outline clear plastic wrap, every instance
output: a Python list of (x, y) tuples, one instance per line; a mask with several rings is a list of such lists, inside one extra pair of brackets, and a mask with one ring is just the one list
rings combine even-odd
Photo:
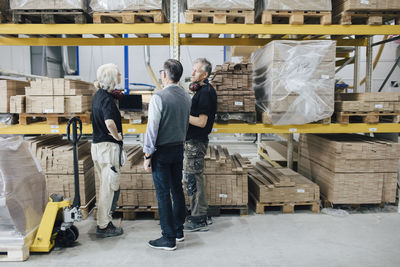
[(272, 10), (303, 11), (331, 11), (332, 7), (331, 0), (312, 0), (314, 1), (306, 0), (264, 0), (263, 2), (264, 6), (264, 10)]
[(253, 0), (187, 0), (187, 9), (201, 9), (222, 10), (236, 10), (234, 9), (243, 10), (254, 10), (255, 6), (255, 1)]
[(255, 92), (257, 106), (266, 112), (266, 114), (271, 122), (276, 125), (299, 124), (303, 124), (313, 122), (327, 118), (333, 114), (334, 108), (334, 88), (335, 66), (335, 54), (336, 42), (327, 40), (319, 41), (285, 41), (274, 41), (252, 53), (251, 59), (253, 66), (253, 88)]
[(46, 191), (45, 178), (41, 171), (40, 166), (30, 151), (28, 143), (20, 137), (0, 138), (0, 244), (13, 243), (23, 240), (24, 236), (28, 234), (32, 231), (39, 225), (46, 203)]
[(163, 0), (122, 0), (118, 1), (112, 0), (91, 0), (90, 5), (91, 9), (96, 12), (112, 11), (135, 10), (161, 10), (163, 6)]
[(81, 9), (86, 10), (87, 6), (87, 0), (10, 0), (10, 8), (13, 9), (64, 9), (62, 10), (69, 9)]

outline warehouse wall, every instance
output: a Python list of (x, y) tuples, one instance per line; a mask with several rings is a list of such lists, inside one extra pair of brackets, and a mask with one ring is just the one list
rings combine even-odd
[[(392, 42), (386, 44), (379, 62), (373, 74), (372, 91), (377, 91), (383, 82), (393, 65), (397, 58), (400, 54), (400, 43)], [(339, 73), (335, 74), (337, 78), (341, 78), (347, 83), (353, 86), (354, 65), (344, 67)], [(400, 91), (400, 88), (391, 87), (390, 81), (396, 81), (400, 82), (400, 67), (397, 67), (391, 76), (383, 90), (383, 92), (391, 92)], [(360, 73), (359, 80), (365, 77), (366, 69), (366, 48), (361, 48), (360, 52), (362, 56), (360, 60)], [(379, 50), (379, 46), (375, 46), (373, 49), (374, 55), (374, 59)], [(382, 40), (381, 36), (374, 37), (374, 43)], [(359, 88), (361, 92), (365, 90), (365, 84)]]
[[(84, 80), (92, 81), (96, 79), (96, 70), (100, 65), (111, 62), (117, 64), (124, 78), (124, 47), (107, 47), (91, 46), (89, 47), (79, 47), (80, 75)], [(199, 57), (207, 57), (213, 65), (223, 63), (223, 47), (211, 47), (185, 46), (181, 48), (181, 61), (184, 68), (184, 72), (182, 80), (186, 77), (191, 77), (192, 64), (195, 59)], [(145, 67), (144, 50), (144, 46), (130, 46), (128, 51), (129, 55), (129, 82), (146, 83), (152, 84), (152, 82)], [(169, 58), (169, 46), (150, 46), (151, 65), (158, 78), (158, 72), (162, 67), (163, 62)]]

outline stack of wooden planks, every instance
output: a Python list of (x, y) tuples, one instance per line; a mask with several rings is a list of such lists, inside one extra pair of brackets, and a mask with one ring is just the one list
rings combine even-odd
[(19, 105), (15, 103), (16, 102), (12, 100), (15, 96), (16, 97), (20, 99), (24, 98), (22, 97), (25, 93), (25, 87), (29, 85), (29, 83), (23, 81), (13, 80), (0, 80), (0, 113), (15, 113), (16, 110), (22, 110), (22, 105)]
[(338, 123), (347, 123), (357, 121), (368, 123), (389, 122), (397, 123), (400, 122), (400, 93), (396, 92), (374, 92), (370, 93), (342, 93), (336, 95), (335, 104), (335, 116)]
[[(43, 135), (27, 140), (30, 144), (31, 149), (33, 153), (37, 158), (46, 178), (46, 189), (49, 196), (52, 194), (59, 194), (64, 196), (64, 198), (70, 198), (72, 202), (75, 195), (74, 178), (73, 147), (71, 142), (62, 139), (62, 136), (56, 135)], [(80, 141), (78, 145), (79, 192), (80, 190), (81, 209), (84, 217), (86, 217), (95, 204), (95, 179), (93, 162), (91, 157), (90, 148), (90, 143), (87, 141)]]
[(288, 168), (276, 168), (265, 162), (259, 161), (249, 173), (249, 189), (251, 198), (253, 199), (256, 205), (256, 213), (264, 214), (264, 208), (270, 206), (281, 206), (284, 213), (292, 213), (295, 206), (309, 206), (313, 212), (319, 212), (319, 203), (320, 193), (318, 185), (317, 185), (298, 173)]
[[(243, 62), (238, 64), (234, 63), (226, 63), (222, 65), (217, 65), (209, 80), (216, 90), (217, 96), (217, 120), (230, 120), (236, 116), (233, 115), (241, 115), (245, 118), (244, 121), (249, 122), (255, 122), (255, 97), (252, 85), (252, 64)], [(252, 121), (246, 119), (249, 115)]]
[(396, 199), (397, 178), (398, 174), (398, 167), (400, 156), (400, 144), (385, 140), (356, 134), (319, 135), (304, 134), (300, 136), (298, 169), (300, 173), (316, 182), (321, 187), (321, 193), (326, 200), (333, 204), (356, 204), (393, 203)]

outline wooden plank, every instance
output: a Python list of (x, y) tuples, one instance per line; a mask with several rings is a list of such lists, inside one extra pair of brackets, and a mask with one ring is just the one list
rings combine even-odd
[(229, 24), (233, 23), (242, 24), (254, 24), (254, 11), (242, 10), (186, 10), (185, 13), (185, 22), (190, 24), (195, 23), (204, 23), (225, 24)]
[(126, 24), (145, 23), (162, 23), (166, 22), (166, 18), (161, 10), (143, 10), (139, 11), (133, 11), (111, 12), (93, 12), (93, 23), (97, 24), (110, 23), (122, 23)]
[(331, 17), (331, 12), (323, 11), (280, 11), (276, 10), (274, 11), (268, 10), (264, 10), (262, 14), (262, 24), (287, 24), (296, 25), (311, 24), (330, 25), (332, 20)]

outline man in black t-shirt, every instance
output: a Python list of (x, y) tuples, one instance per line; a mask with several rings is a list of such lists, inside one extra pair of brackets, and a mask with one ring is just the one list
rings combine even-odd
[(187, 219), (184, 225), (184, 231), (207, 231), (207, 213), (208, 207), (203, 177), (204, 159), (208, 146), (208, 136), (212, 129), (215, 117), (217, 106), (217, 97), (216, 92), (212, 85), (208, 82), (207, 78), (211, 74), (212, 68), (211, 64), (206, 58), (200, 58), (195, 61), (192, 74), (192, 82), (189, 89), (195, 93), (192, 99), (191, 111), (189, 121), (189, 127), (185, 144), (184, 177), (190, 202), (191, 215)]
[(113, 226), (112, 221), (111, 212), (113, 203), (113, 199), (118, 197), (120, 182), (120, 168), (123, 154), (122, 145), (123, 144), (121, 115), (116, 105), (114, 97), (111, 93), (120, 82), (120, 73), (116, 65), (112, 64), (106, 64), (99, 67), (97, 71), (97, 80), (94, 84), (97, 90), (92, 99), (92, 113), (91, 117), (93, 130), (93, 140), (91, 150), (92, 157), (96, 173), (99, 178), (100, 184), (99, 194), (97, 208), (97, 224), (96, 235), (101, 238), (121, 235), (123, 232), (122, 228)]

